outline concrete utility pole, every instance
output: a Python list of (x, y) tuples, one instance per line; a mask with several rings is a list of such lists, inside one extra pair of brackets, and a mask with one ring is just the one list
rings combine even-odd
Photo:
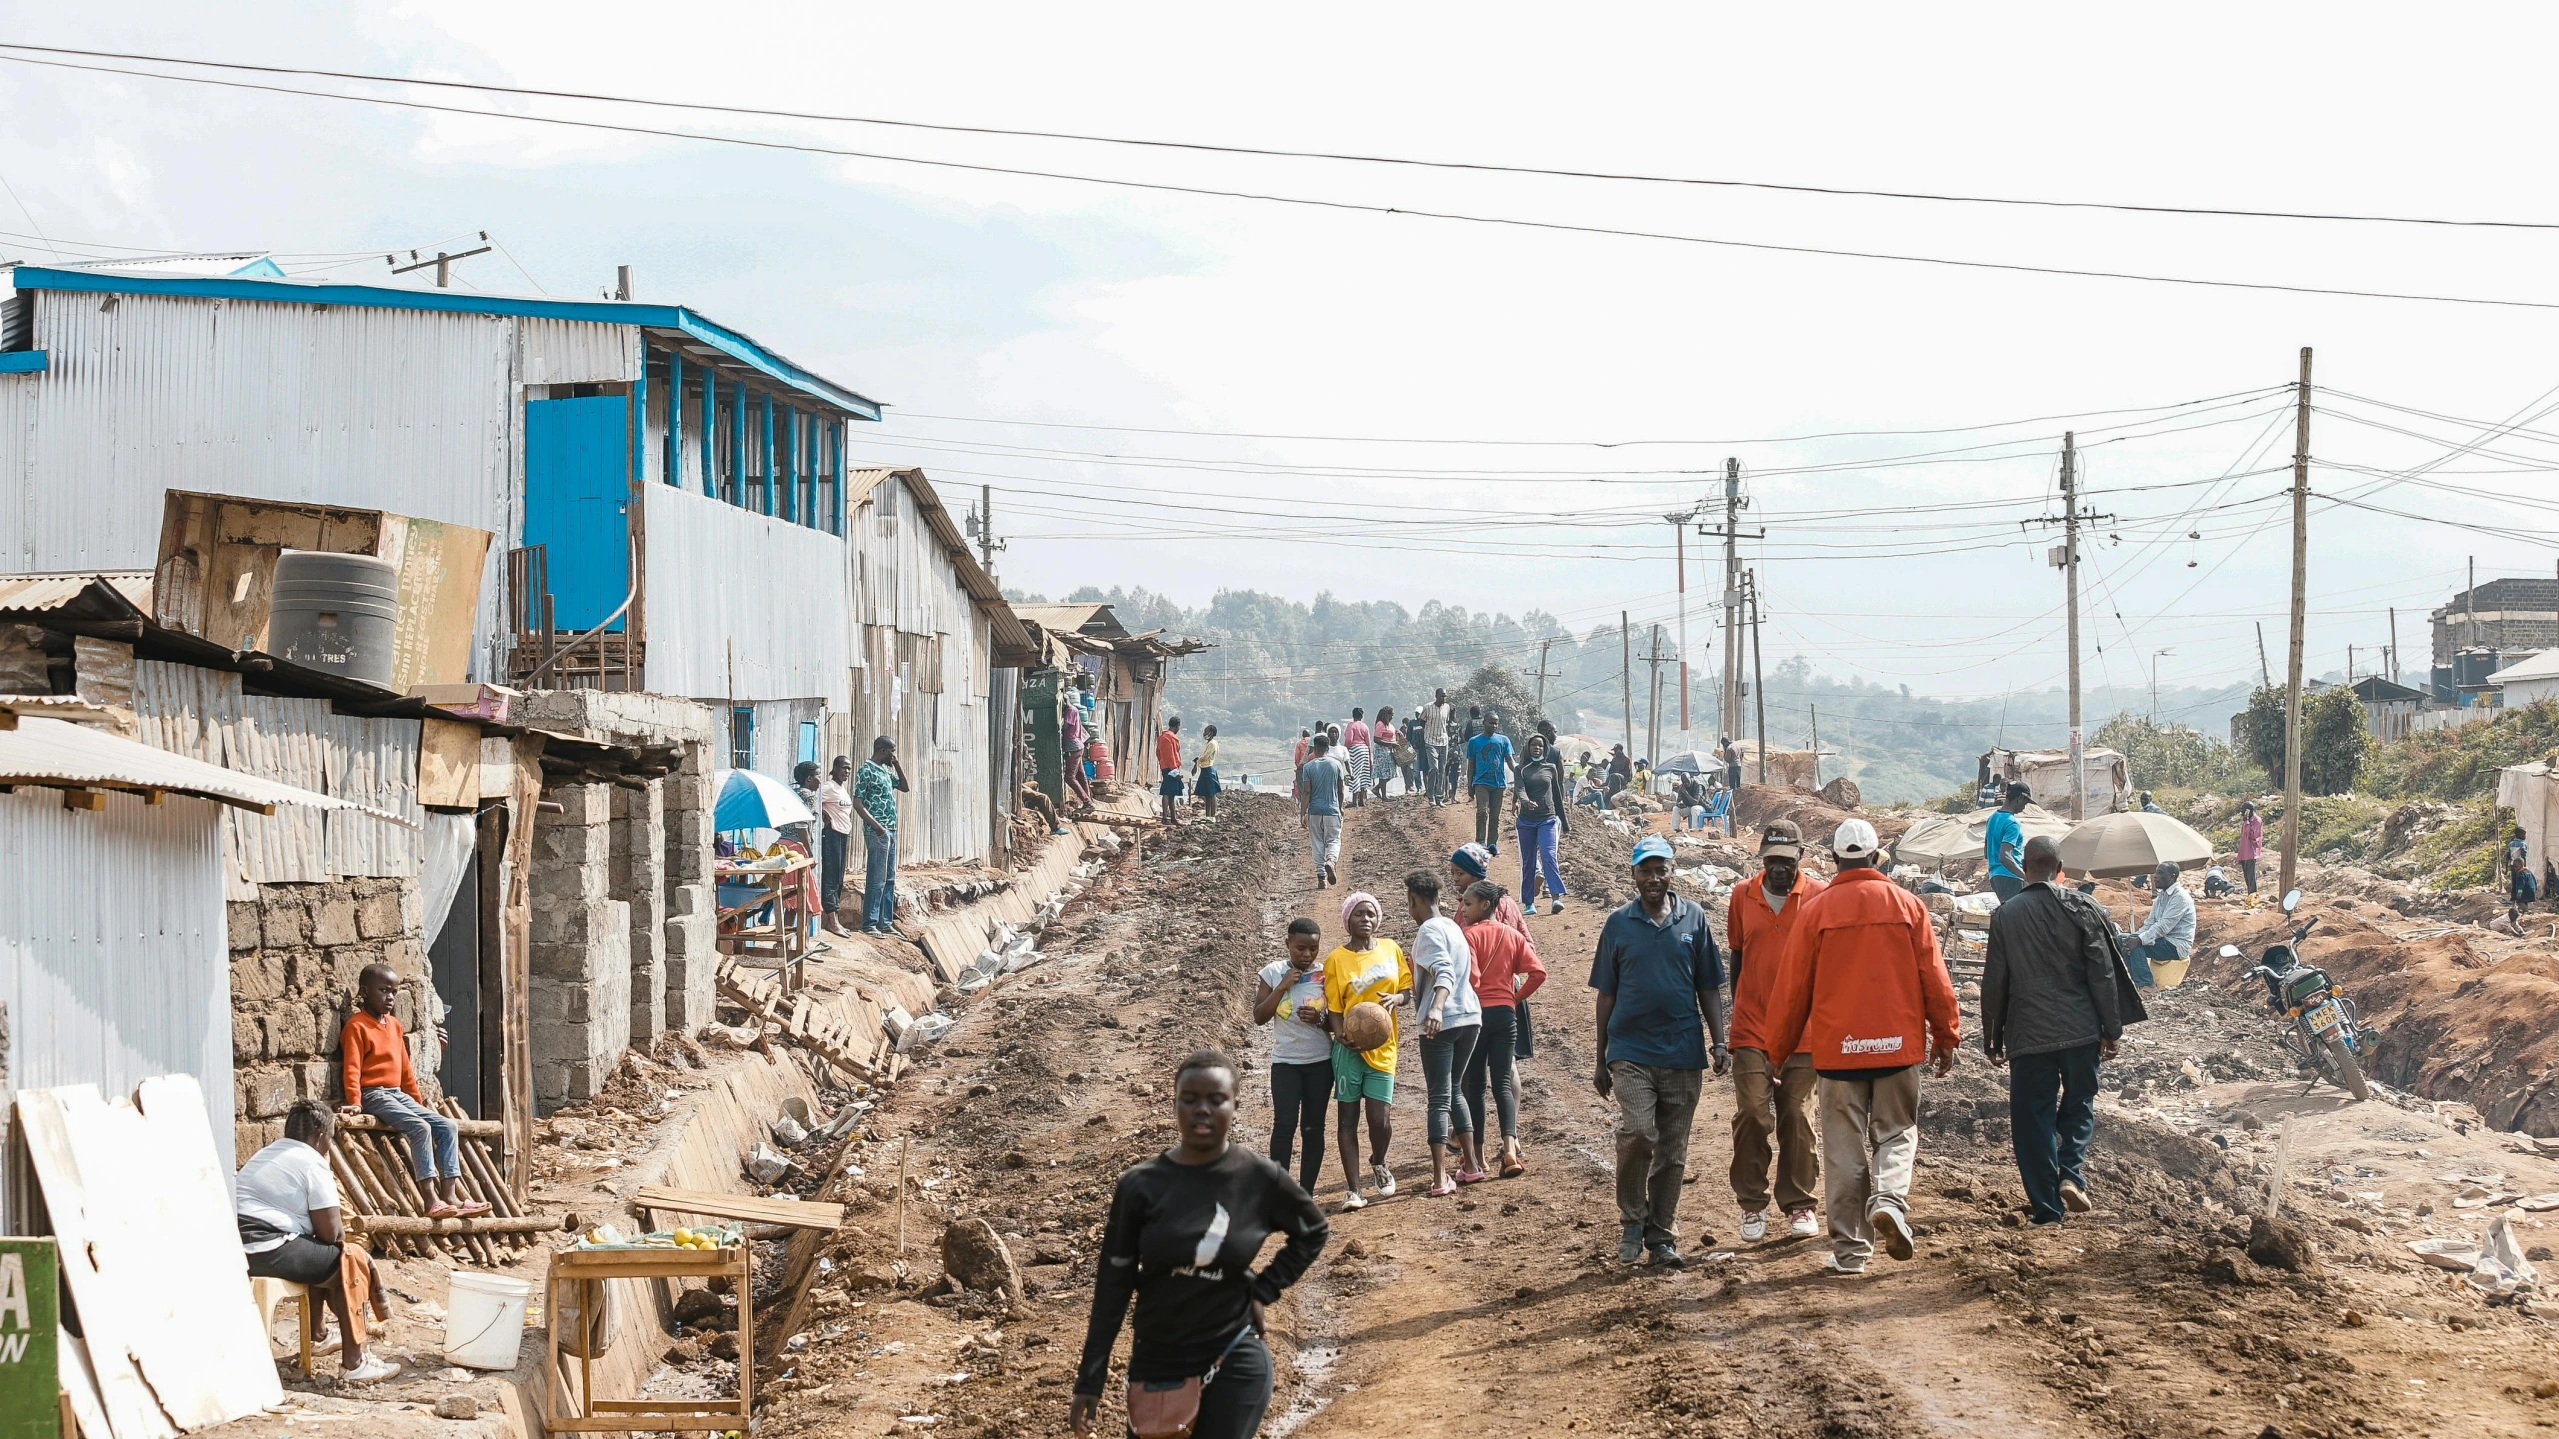
[(968, 517), (968, 525), (980, 548), (982, 566), (991, 574), (994, 568), (992, 555), (1008, 546), (994, 538), (992, 523), (992, 484), (982, 484), (980, 505), (976, 513)]
[(633, 267), (625, 264), (616, 266), (616, 285), (614, 298), (619, 301), (629, 301), (635, 298), (633, 283)]
[[(2155, 651), (2151, 663), (2151, 689), (2150, 722), (2155, 726), (2157, 722), (2158, 658), (2174, 653), (2171, 649), (2162, 648)], [(2351, 660), (2349, 668), (2351, 680)]]
[(1632, 721), (1631, 684), (1631, 626), (1628, 612), (1621, 610), (1621, 698), (1623, 714), (1624, 746), (1630, 757), (1635, 748)]
[(1649, 765), (1659, 764), (1660, 727), (1662, 691), (1661, 665), (1668, 657), (1661, 653), (1662, 627), (1657, 623), (1653, 625), (1651, 651), (1646, 657), (1650, 671), (1650, 712), (1646, 758)]
[(2389, 608), (2390, 639), (2388, 654), (2389, 677), (2394, 684), (2402, 683), (2400, 676), (2399, 653), (2396, 636), (2395, 605)]
[(1727, 458), (1725, 474), (1725, 517), (1722, 530), (1725, 552), (1723, 594), (1724, 620), (1723, 682), (1719, 691), (1719, 732), (1728, 736), (1739, 720), (1739, 644), (1740, 568), (1738, 560), (1738, 515), (1746, 503), (1741, 494), (1738, 458)]
[(2084, 741), (2080, 653), (2077, 533), (2078, 529), (2075, 464), (2075, 432), (2066, 432), (2061, 467), (2061, 486), (2064, 505), (2064, 567), (2066, 575), (2068, 665), (2068, 746), (2071, 768), (2071, 818), (2076, 822), (2085, 819)]
[(2263, 638), (2262, 621), (2257, 621), (2256, 626), (2257, 645), (2261, 667), (2261, 680), (2263, 687), (2271, 689), (2271, 677)]
[(1685, 596), (1686, 576), (1684, 539), (1688, 528), (1695, 520), (1699, 510), (1693, 509), (1664, 516), (1674, 529), (1677, 576), (1677, 638), (1680, 647), (1678, 657), (1678, 715), (1680, 732), (1685, 736), (1690, 729), (1688, 656), (1690, 652)]
[(2292, 556), (2288, 674), (2285, 714), (2284, 811), (2281, 838), (2278, 896), (2295, 888), (2300, 828), (2302, 749), (2302, 691), (2305, 632), (2308, 469), (2309, 458), (2312, 349), (2304, 346), (2300, 352), (2300, 376), (2297, 387), (2296, 446), (2292, 500)]
[(1747, 578), (1750, 608), (1750, 635), (1752, 674), (1751, 688), (1756, 708), (1757, 763), (1756, 768), (1757, 784), (1767, 784), (1767, 740), (1764, 685), (1762, 678), (1760, 654), (1761, 608), (1754, 570)]

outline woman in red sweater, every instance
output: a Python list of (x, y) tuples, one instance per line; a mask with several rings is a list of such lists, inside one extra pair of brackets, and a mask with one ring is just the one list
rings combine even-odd
[[(1505, 895), (1497, 884), (1480, 880), (1468, 886), (1460, 899), (1461, 917), (1474, 962), (1473, 981), (1483, 1012), (1481, 1036), (1465, 1073), (1463, 1087), (1470, 1112), (1482, 1116), (1488, 1084), (1498, 1113), (1502, 1138), (1500, 1174), (1506, 1179), (1525, 1173), (1518, 1140), (1515, 1068), (1518, 1006), (1546, 980), (1547, 973), (1524, 931), (1502, 923), (1495, 915)], [(1463, 1172), (1457, 1176), (1461, 1183), (1471, 1182)], [(1475, 1180), (1490, 1177), (1477, 1170)]]

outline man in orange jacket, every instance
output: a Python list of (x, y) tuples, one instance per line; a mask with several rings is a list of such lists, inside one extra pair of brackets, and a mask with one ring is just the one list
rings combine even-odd
[(1762, 873), (1734, 887), (1728, 905), (1727, 935), (1733, 989), (1730, 1024), (1734, 1093), (1732, 1187), (1741, 1210), (1740, 1237), (1746, 1244), (1762, 1241), (1768, 1232), (1771, 1158), (1776, 1160), (1775, 1202), (1784, 1209), (1792, 1237), (1810, 1238), (1818, 1231), (1813, 1211), (1820, 1168), (1811, 1113), (1816, 1079), (1809, 1053), (1772, 1054), (1765, 1035), (1768, 1004), (1794, 923), (1810, 900), (1827, 888), (1821, 880), (1801, 874), (1802, 831), (1792, 822), (1776, 821), (1767, 825), (1759, 849)]
[(1795, 917), (1765, 1029), (1770, 1055), (1809, 1049), (1818, 1084), (1832, 1274), (1862, 1274), (1878, 1238), (1890, 1256), (1905, 1261), (1914, 1254), (1906, 1204), (1917, 1148), (1918, 1066), (1932, 1049), (1938, 1076), (1951, 1072), (1960, 1036), (1956, 1001), (1926, 907), (1875, 867), (1880, 845), (1874, 826), (1861, 818), (1841, 823), (1831, 841), (1838, 872), (1830, 886)]

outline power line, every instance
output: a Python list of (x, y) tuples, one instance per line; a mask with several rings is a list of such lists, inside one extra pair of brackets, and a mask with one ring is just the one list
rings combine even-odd
[[(2559, 302), (2223, 279), (1744, 240), (1672, 232), (1424, 208), (997, 165), (616, 122), (535, 115), (398, 98), (352, 94), (2, 54), (0, 59), (16, 64), (536, 124), (944, 169), (1097, 185), (1136, 190), (1520, 229), (1538, 232), (1649, 240), (1747, 251), (1875, 261), (2005, 273), (2288, 294), (2536, 310), (2559, 310)], [(385, 78), (385, 83), (418, 83)]]
[(888, 117), (804, 111), (332, 70), (0, 42), (0, 49), (176, 65), (250, 73), (299, 76), (774, 119), (862, 125), (942, 133), (1032, 139), (1211, 154), (1668, 186), (1743, 189), (1831, 197), (2200, 217), (2528, 230), (2559, 230), (2559, 222), (2394, 215), (2353, 212), (2291, 211), (1897, 190), (1571, 168), (1242, 145), (924, 121)]

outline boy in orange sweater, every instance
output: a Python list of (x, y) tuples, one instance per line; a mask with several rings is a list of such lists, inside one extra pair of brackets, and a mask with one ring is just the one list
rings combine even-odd
[(407, 1050), (403, 1028), (391, 1012), (399, 981), (387, 964), (367, 965), (358, 978), (358, 1010), (349, 1016), (341, 1035), (344, 1092), (349, 1102), (345, 1112), (367, 1114), (401, 1131), (419, 1187), (432, 1200), (426, 1217), (434, 1219), (469, 1218), (489, 1213), (489, 1204), (461, 1199), (458, 1192), (460, 1163), (457, 1128), (451, 1120), (425, 1105)]

